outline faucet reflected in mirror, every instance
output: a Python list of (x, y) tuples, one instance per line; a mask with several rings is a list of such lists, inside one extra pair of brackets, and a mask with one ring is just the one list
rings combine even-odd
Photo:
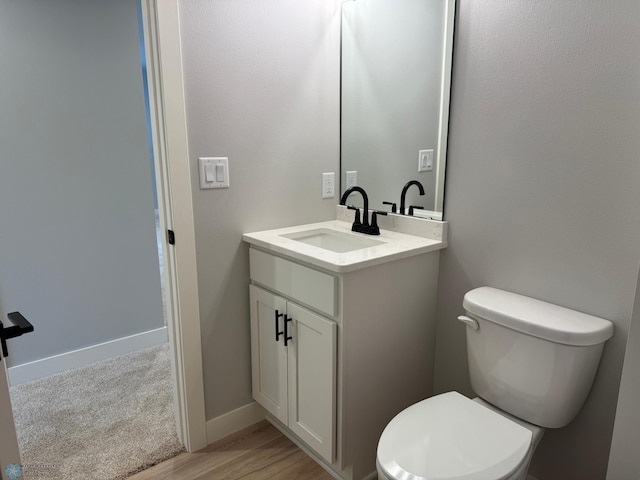
[[(403, 188), (401, 193), (400, 214), (405, 215), (405, 209), (406, 195), (408, 190), (412, 185), (416, 185), (418, 187), (420, 196), (425, 196), (425, 191), (422, 185), (419, 181), (415, 180), (410, 180), (412, 181), (407, 182)], [(413, 215), (413, 208), (423, 208), (425, 207), (416, 206), (412, 205), (409, 210), (409, 215)]]

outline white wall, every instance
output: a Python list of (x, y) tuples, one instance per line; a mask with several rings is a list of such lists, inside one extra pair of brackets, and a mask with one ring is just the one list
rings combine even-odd
[[(321, 200), (321, 173), (334, 171), (339, 176), (339, 6), (338, 0), (248, 0), (220, 1), (195, 0), (180, 3), (182, 49), (184, 61), (190, 156), (193, 184), (207, 419), (211, 419), (251, 402), (248, 285), (249, 281), (248, 248), (241, 240), (241, 233), (333, 218), (337, 198)], [(199, 190), (197, 160), (198, 156), (229, 156), (230, 187), (223, 190)]]
[(63, 0), (49, 1), (3, 0), (0, 4), (0, 220), (0, 309), (3, 315), (17, 309), (35, 324), (35, 332), (11, 343), (10, 365), (17, 365), (163, 326), (151, 183), (148, 154), (135, 0)]
[(610, 455), (607, 473), (607, 480), (632, 479), (640, 478), (640, 417), (638, 409), (640, 394), (640, 376), (638, 372), (640, 365), (640, 278), (637, 285), (631, 326), (629, 332), (626, 349), (621, 384), (618, 401)]
[(640, 43), (640, 3), (625, 0), (569, 2), (542, 0), (532, 2), (460, 0), (457, 12), (445, 216), (450, 223), (449, 246), (441, 257), (435, 387), (438, 392), (457, 389), (471, 395), (467, 372), (464, 327), (454, 319), (462, 312), (461, 299), (467, 290), (482, 285), (498, 287), (610, 319), (616, 325), (614, 337), (607, 344), (593, 389), (583, 411), (569, 427), (546, 433), (533, 459), (532, 473), (543, 480), (568, 479), (595, 480), (605, 478), (627, 332), (631, 320), (640, 251), (640, 134), (640, 63), (637, 50)]

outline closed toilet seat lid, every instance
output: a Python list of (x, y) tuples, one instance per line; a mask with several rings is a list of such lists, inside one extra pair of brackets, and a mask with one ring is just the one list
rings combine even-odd
[(456, 392), (449, 392), (429, 398), (411, 406), (394, 417), (385, 429), (379, 441), (377, 453), (378, 464), (389, 478), (404, 480), (492, 480), (503, 479), (516, 470), (525, 458), (531, 444), (531, 431), (466, 397)]

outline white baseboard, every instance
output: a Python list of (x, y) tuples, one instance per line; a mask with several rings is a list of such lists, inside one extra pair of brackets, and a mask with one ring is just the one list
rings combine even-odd
[(208, 445), (222, 438), (252, 425), (266, 418), (265, 412), (263, 408), (255, 402), (253, 402), (244, 406), (220, 416), (206, 422), (207, 439)]
[(11, 386), (17, 385), (65, 371), (85, 366), (89, 364), (130, 353), (167, 342), (167, 331), (166, 326), (156, 329), (103, 343), (15, 366), (8, 367), (8, 381)]

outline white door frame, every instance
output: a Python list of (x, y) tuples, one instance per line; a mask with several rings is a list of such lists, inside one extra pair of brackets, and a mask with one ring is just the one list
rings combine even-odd
[(2, 430), (0, 437), (0, 478), (3, 480), (10, 480), (10, 477), (6, 475), (6, 471), (9, 465), (21, 464), (10, 400), (7, 377), (6, 362), (2, 357), (2, 353), (0, 350), (0, 423)]
[(141, 0), (142, 8), (152, 129), (154, 157), (161, 229), (165, 232), (169, 229), (175, 232), (175, 245), (169, 245), (164, 235), (163, 243), (166, 290), (165, 297), (169, 338), (172, 351), (172, 364), (174, 379), (174, 399), (178, 437), (189, 452), (197, 451), (207, 445), (202, 356), (194, 223), (188, 145), (179, 21), (178, 0)]

